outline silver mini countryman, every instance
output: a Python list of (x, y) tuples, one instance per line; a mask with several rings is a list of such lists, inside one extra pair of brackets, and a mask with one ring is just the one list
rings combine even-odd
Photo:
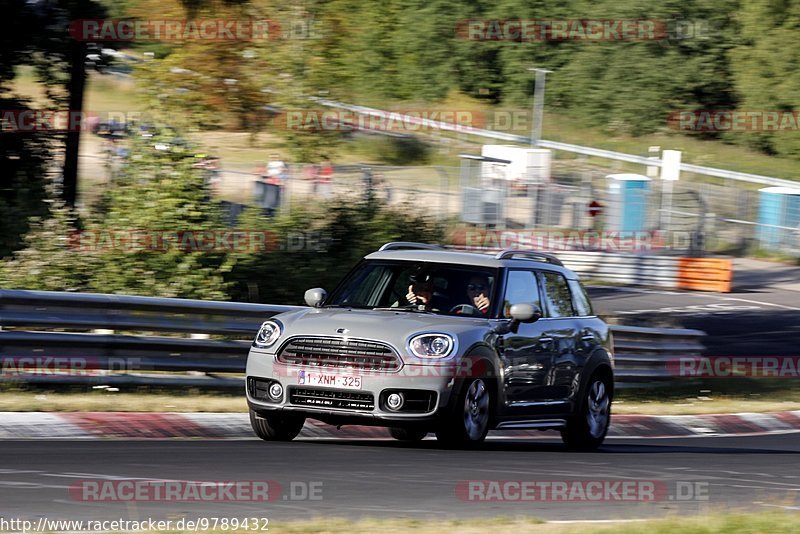
[(246, 391), (253, 431), (264, 440), (291, 440), (299, 434), (307, 417), (333, 425), (373, 425), (389, 427), (392, 437), (408, 441), (421, 440), (432, 431), (446, 445), (461, 446), (480, 443), (490, 430), (519, 429), (558, 429), (568, 447), (595, 449), (602, 443), (608, 430), (614, 386), (612, 341), (608, 326), (593, 313), (590, 301), (577, 276), (552, 255), (536, 251), (508, 250), (492, 255), (451, 251), (432, 245), (402, 242), (387, 244), (358, 263), (330, 295), (320, 288), (308, 290), (304, 296), (309, 307), (277, 315), (262, 324), (248, 353)]

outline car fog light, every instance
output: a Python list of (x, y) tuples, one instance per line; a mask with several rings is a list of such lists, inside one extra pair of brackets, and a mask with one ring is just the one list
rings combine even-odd
[(275, 382), (270, 385), (269, 390), (269, 396), (274, 400), (280, 400), (283, 395), (283, 389), (280, 383)]
[(403, 404), (403, 398), (402, 394), (398, 393), (391, 393), (387, 398), (387, 406), (390, 410), (395, 411), (399, 410)]

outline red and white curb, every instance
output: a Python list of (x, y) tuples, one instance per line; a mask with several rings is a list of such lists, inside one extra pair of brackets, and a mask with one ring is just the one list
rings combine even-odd
[[(0, 412), (0, 439), (157, 439), (176, 438), (231, 439), (254, 438), (247, 413), (154, 413), (120, 412)], [(679, 416), (623, 415), (613, 416), (609, 437), (640, 438), (759, 435), (775, 433), (800, 432), (800, 410), (768, 413), (750, 413)], [(386, 428), (363, 426), (345, 426), (340, 429), (309, 419), (300, 435), (301, 438), (332, 439), (389, 439), (389, 434)], [(493, 433), (495, 437), (518, 438), (542, 437), (546, 435), (537, 431), (510, 431)]]

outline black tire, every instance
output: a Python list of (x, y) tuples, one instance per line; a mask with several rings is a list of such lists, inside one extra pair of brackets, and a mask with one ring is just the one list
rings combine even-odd
[(578, 414), (568, 420), (567, 425), (561, 432), (563, 442), (570, 448), (580, 450), (595, 450), (602, 444), (606, 436), (610, 423), (611, 415), (612, 391), (609, 378), (599, 375), (593, 375), (589, 381), (583, 393), (580, 408)]
[(448, 446), (467, 446), (479, 444), (483, 441), (488, 433), (493, 403), (489, 382), (486, 378), (475, 378), (465, 382), (463, 387), (448, 417), (441, 422), (441, 426), (436, 432), (437, 440)]
[(413, 442), (421, 441), (423, 439), (427, 436), (428, 432), (423, 430), (412, 429), (396, 427), (390, 427), (390, 433), (393, 438), (400, 441)]
[(302, 429), (305, 422), (305, 418), (300, 416), (279, 414), (259, 414), (250, 408), (250, 423), (256, 435), (260, 438), (267, 441), (290, 441), (296, 437)]

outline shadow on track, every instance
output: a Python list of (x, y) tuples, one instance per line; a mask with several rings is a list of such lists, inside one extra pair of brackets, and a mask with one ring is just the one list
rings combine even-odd
[[(436, 440), (426, 440), (415, 443), (407, 443), (391, 440), (323, 439), (303, 441), (301, 438), (298, 443), (323, 446), (357, 447), (366, 447), (405, 450), (416, 450), (454, 452), (474, 452), (478, 451), (497, 452), (558, 452), (566, 454), (596, 455), (617, 454), (710, 454), (733, 455), (793, 455), (800, 456), (800, 450), (795, 450), (766, 447), (737, 447), (735, 443), (728, 445), (695, 445), (687, 444), (685, 439), (680, 439), (680, 443), (671, 444), (635, 443), (628, 442), (622, 443), (606, 442), (598, 451), (583, 451), (567, 449), (562, 443), (531, 440), (486, 441), (478, 446), (457, 448), (442, 447)], [(789, 434), (786, 439), (794, 440), (797, 438)], [(689, 438), (706, 440), (712, 438)], [(737, 438), (723, 438), (728, 440)]]

